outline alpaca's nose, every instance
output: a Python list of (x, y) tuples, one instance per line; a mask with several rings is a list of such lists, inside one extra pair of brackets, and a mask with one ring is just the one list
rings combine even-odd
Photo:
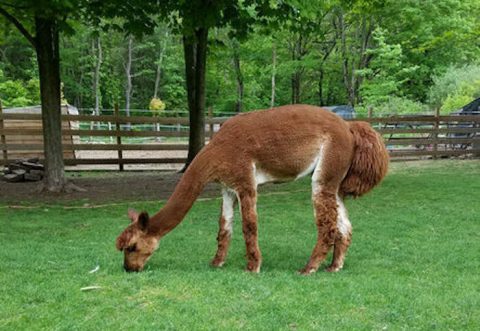
[(138, 272), (139, 270), (139, 268), (133, 268), (129, 266), (125, 263), (124, 264), (124, 268), (126, 272)]

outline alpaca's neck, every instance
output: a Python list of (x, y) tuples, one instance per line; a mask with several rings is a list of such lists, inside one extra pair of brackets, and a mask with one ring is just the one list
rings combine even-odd
[(211, 163), (209, 161), (208, 152), (202, 151), (193, 161), (187, 169), (180, 180), (171, 196), (164, 207), (157, 213), (150, 218), (149, 232), (158, 237), (162, 237), (176, 227), (184, 218), (200, 194), (207, 183), (212, 180), (214, 174)]

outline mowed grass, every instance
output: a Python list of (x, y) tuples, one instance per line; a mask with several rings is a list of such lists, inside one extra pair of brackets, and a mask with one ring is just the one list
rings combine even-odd
[[(212, 269), (208, 264), (215, 252), (219, 199), (198, 201), (183, 223), (165, 238), (143, 272), (130, 274), (122, 271), (122, 256), (114, 247), (115, 238), (129, 222), (125, 216), (128, 205), (121, 203), (94, 209), (60, 206), (38, 206), (28, 209), (13, 209), (0, 205), (0, 329), (11, 330), (230, 330), (234, 329), (255, 330), (480, 330), (480, 165), (479, 161), (440, 161), (433, 163), (395, 164), (383, 184), (365, 197), (347, 202), (354, 231), (352, 244), (343, 270), (334, 274), (319, 272), (307, 278), (296, 273), (306, 262), (315, 242), (315, 234), (308, 179), (267, 189), (258, 202), (260, 244), (264, 260), (261, 274), (254, 275), (245, 272), (244, 244), (237, 212), (234, 238), (227, 262), (222, 269)], [(155, 212), (163, 203), (140, 202), (133, 207)], [(83, 287), (96, 285), (102, 289), (81, 292)], [(98, 265), (98, 272), (88, 273)]]

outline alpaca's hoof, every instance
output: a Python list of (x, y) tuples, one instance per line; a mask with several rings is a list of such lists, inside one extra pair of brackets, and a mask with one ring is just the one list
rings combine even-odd
[(212, 267), (219, 268), (223, 266), (225, 262), (226, 261), (220, 260), (215, 259), (211, 261), (210, 264)]
[(341, 270), (342, 268), (342, 266), (335, 265), (331, 265), (324, 270), (327, 272), (337, 272)]
[(316, 272), (316, 269), (312, 267), (307, 266), (307, 267), (304, 268), (298, 271), (300, 272), (297, 272), (301, 275), (306, 276), (310, 275)]
[(260, 265), (258, 264), (259, 265), (252, 264), (248, 264), (245, 270), (246, 272), (255, 273), (259, 273), (260, 271)]

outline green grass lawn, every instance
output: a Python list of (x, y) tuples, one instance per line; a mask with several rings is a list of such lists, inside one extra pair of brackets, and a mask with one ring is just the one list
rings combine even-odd
[[(260, 242), (264, 260), (261, 274), (253, 275), (245, 272), (244, 244), (237, 212), (234, 237), (228, 260), (222, 269), (211, 269), (208, 264), (215, 252), (219, 199), (198, 201), (183, 223), (165, 238), (143, 272), (130, 274), (122, 271), (122, 256), (114, 247), (115, 238), (128, 223), (126, 216), (127, 204), (119, 204), (93, 209), (46, 205), (27, 209), (12, 209), (0, 203), (0, 330), (155, 330), (172, 329), (195, 330), (445, 330), (480, 330), (480, 165), (478, 161), (444, 161), (393, 165), (391, 172), (381, 186), (365, 197), (347, 202), (353, 227), (353, 241), (343, 270), (335, 274), (320, 272), (308, 277), (296, 275), (296, 271), (306, 263), (315, 241), (315, 234), (308, 179), (264, 190), (258, 202)], [(161, 203), (143, 202), (133, 207), (154, 213)], [(80, 291), (84, 286), (101, 286), (100, 290)], [(88, 273), (98, 265), (100, 269), (94, 273)]]

